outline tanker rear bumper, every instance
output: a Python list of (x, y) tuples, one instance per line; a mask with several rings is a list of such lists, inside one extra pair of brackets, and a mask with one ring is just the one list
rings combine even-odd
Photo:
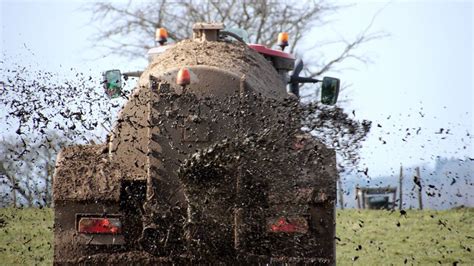
[(68, 265), (72, 264), (87, 265), (160, 265), (205, 264), (236, 264), (266, 264), (277, 265), (285, 263), (311, 265), (336, 265), (333, 260), (326, 258), (285, 257), (273, 257), (260, 255), (246, 254), (242, 254), (235, 258), (207, 258), (187, 256), (185, 255), (169, 257), (161, 257), (155, 256), (143, 251), (131, 251), (133, 252), (113, 253), (103, 253), (90, 256), (85, 256), (77, 259), (65, 261), (55, 261), (54, 265)]

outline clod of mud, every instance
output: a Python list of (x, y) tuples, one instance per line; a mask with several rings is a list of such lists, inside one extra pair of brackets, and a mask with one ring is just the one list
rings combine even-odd
[(6, 227), (8, 223), (6, 221), (4, 218), (0, 218), (0, 228)]

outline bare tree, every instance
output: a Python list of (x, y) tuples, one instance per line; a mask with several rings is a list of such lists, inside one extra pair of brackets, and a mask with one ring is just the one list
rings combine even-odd
[(41, 142), (34, 142), (34, 140), (14, 135), (9, 135), (3, 138), (0, 144), (0, 183), (0, 191), (4, 202), (10, 202), (12, 206), (19, 206), (26, 205), (31, 207), (35, 205), (46, 206), (50, 206), (52, 201), (51, 188), (51, 181), (54, 170), (57, 153), (65, 146), (72, 144), (71, 140), (60, 133), (52, 131), (47, 131)]
[(34, 188), (31, 181), (30, 175), (32, 166), (30, 162), (30, 156), (24, 156), (25, 160), (17, 160), (14, 156), (21, 153), (26, 154), (22, 151), (22, 147), (29, 145), (29, 141), (22, 139), (16, 138), (12, 134), (6, 138), (3, 137), (0, 148), (0, 163), (2, 166), (2, 171), (3, 173), (1, 182), (2, 186), (0, 187), (4, 200), (11, 200), (12, 206), (16, 207), (16, 206), (24, 204), (28, 206), (32, 206), (34, 201)]
[(291, 34), (290, 52), (296, 52), (307, 64), (307, 73), (312, 77), (321, 75), (326, 72), (333, 69), (340, 63), (349, 58), (366, 62), (366, 58), (353, 53), (361, 44), (385, 36), (380, 32), (370, 32), (373, 21), (352, 40), (343, 39), (330, 42), (342, 44), (342, 49), (335, 58), (324, 59), (308, 56), (319, 46), (314, 46), (302, 53), (297, 50), (299, 44), (311, 36), (305, 35), (315, 27), (321, 27), (327, 23), (326, 18), (341, 8), (324, 0), (296, 1), (247, 0), (212, 0), (208, 1), (190, 0), (174, 1), (156, 0), (132, 4), (131, 0), (128, 4), (110, 3), (101, 2), (88, 5), (84, 8), (93, 14), (91, 20), (95, 25), (99, 25), (97, 34), (92, 37), (95, 47), (102, 47), (109, 53), (132, 58), (143, 57), (148, 49), (154, 46), (153, 38), (155, 30), (160, 27), (166, 27), (172, 40), (178, 41), (190, 37), (192, 24), (196, 22), (207, 21), (223, 22), (229, 28), (238, 28), (248, 31), (250, 42), (263, 44), (270, 47), (276, 44), (278, 33), (285, 31)]

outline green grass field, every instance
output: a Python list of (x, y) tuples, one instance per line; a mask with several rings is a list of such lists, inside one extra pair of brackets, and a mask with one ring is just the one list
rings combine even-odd
[[(337, 265), (401, 265), (405, 264), (428, 265), (440, 264), (447, 265), (474, 265), (474, 209), (459, 209), (446, 211), (407, 211), (406, 216), (401, 216), (399, 212), (346, 210), (337, 212)], [(52, 209), (6, 209), (0, 209), (0, 265), (19, 265), (52, 264)]]
[(337, 246), (337, 263), (343, 265), (351, 264), (366, 265), (401, 265), (405, 264), (428, 265), (434, 265), (438, 264), (449, 265), (474, 265), (474, 213), (474, 208), (443, 211), (407, 211), (406, 216), (402, 216), (398, 211), (391, 213), (387, 211), (371, 211), (345, 210), (337, 213), (337, 235), (340, 239)]

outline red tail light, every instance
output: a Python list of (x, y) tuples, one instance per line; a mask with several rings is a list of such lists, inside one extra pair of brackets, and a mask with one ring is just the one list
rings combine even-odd
[(117, 218), (109, 218), (87, 217), (83, 217), (79, 219), (78, 227), (78, 231), (81, 233), (104, 234), (120, 234), (122, 231), (122, 226), (121, 221)]
[(268, 225), (268, 229), (272, 232), (279, 233), (277, 232), (292, 233), (306, 233), (308, 230), (308, 225), (306, 219), (299, 217), (289, 218), (281, 217), (274, 221), (270, 221)]

